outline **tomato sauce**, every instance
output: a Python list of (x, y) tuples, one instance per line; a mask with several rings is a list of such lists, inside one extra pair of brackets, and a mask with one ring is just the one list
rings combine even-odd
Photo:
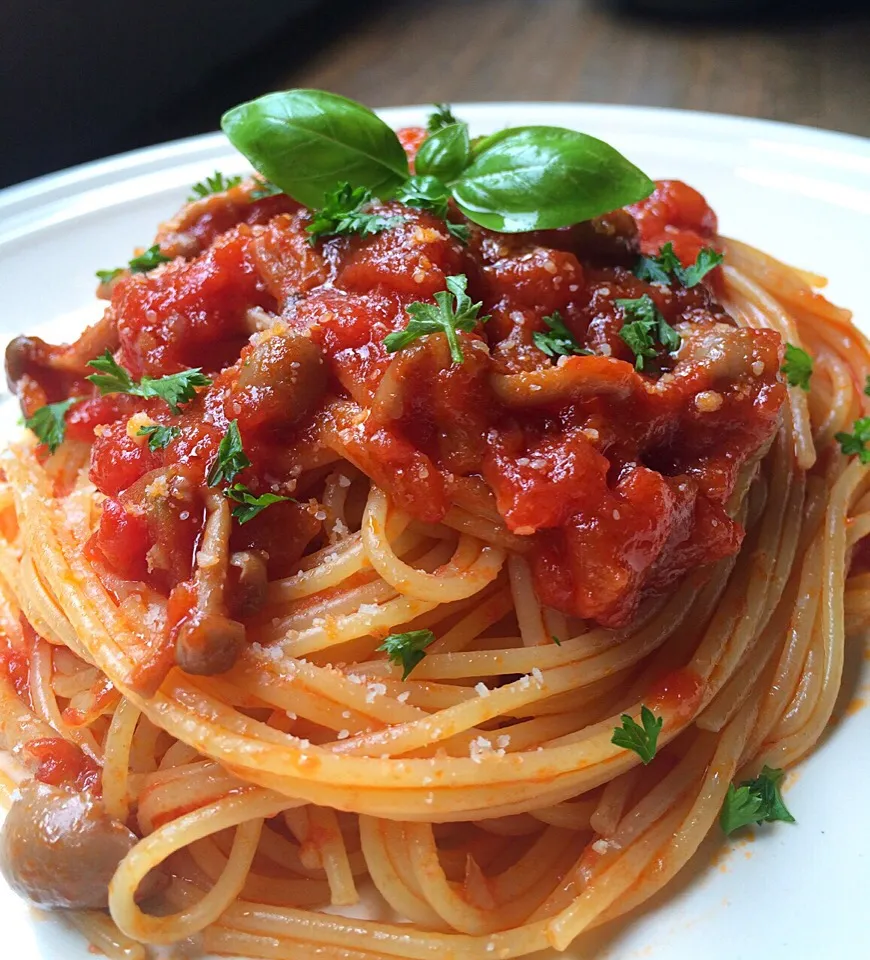
[[(691, 289), (646, 283), (631, 272), (641, 252), (654, 255), (668, 241), (686, 266), (716, 238), (716, 216), (699, 193), (678, 181), (660, 181), (650, 199), (586, 224), (538, 233), (502, 235), (473, 226), (465, 246), (432, 213), (391, 202), (380, 204), (383, 214), (402, 216), (401, 225), (370, 237), (338, 237), (309, 243), (309, 212), (288, 203), (245, 218), (237, 201), (208, 205), (208, 225), (189, 225), (205, 248), (145, 274), (121, 277), (113, 286), (109, 310), (118, 323), (118, 360), (136, 376), (158, 377), (195, 365), (215, 380), (175, 417), (161, 400), (90, 396), (69, 413), (70, 432), (79, 439), (93, 438), (90, 478), (107, 497), (99, 529), (87, 550), (125, 578), (146, 580), (167, 593), (188, 578), (204, 515), (201, 487), (229, 421), (238, 420), (250, 466), (237, 478), (252, 489), (292, 492), (299, 473), (318, 462), (310, 452), (325, 444), (351, 460), (411, 515), (430, 522), (444, 518), (457, 480), (484, 480), (508, 529), (529, 540), (528, 556), (542, 602), (571, 614), (614, 627), (630, 622), (643, 598), (670, 586), (691, 570), (731, 555), (739, 548), (744, 533), (724, 507), (742, 470), (773, 437), (786, 391), (780, 379), (782, 343), (773, 331), (738, 328), (717, 301), (715, 272)], [(453, 363), (442, 334), (425, 337), (389, 355), (383, 339), (408, 324), (407, 306), (428, 301), (457, 273), (468, 277), (468, 293), (490, 320), (459, 336), (465, 362)], [(683, 341), (674, 355), (661, 349), (638, 371), (634, 353), (619, 334), (627, 318), (616, 301), (649, 296)], [(277, 549), (276, 522), (304, 531), (280, 565), (287, 572), (316, 530), (296, 506), (268, 509), (263, 523), (244, 528), (245, 549)], [(535, 345), (535, 335), (548, 332), (544, 318), (555, 312), (590, 356), (548, 357)], [(178, 439), (155, 451), (129, 427), (139, 415), (179, 429)], [(412, 155), (421, 138), (411, 130), (402, 140)], [(45, 395), (56, 391), (47, 372)]]
[(48, 737), (29, 740), (24, 748), (37, 762), (34, 778), (43, 783), (55, 786), (69, 786), (80, 791), (96, 788), (99, 793), (100, 768), (95, 762), (85, 755), (77, 745), (60, 737)]

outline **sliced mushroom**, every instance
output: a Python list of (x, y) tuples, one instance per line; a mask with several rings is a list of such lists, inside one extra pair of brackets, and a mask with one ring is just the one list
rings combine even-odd
[(267, 566), (267, 558), (262, 550), (242, 550), (230, 554), (230, 573), (228, 606), (234, 616), (241, 617), (249, 617), (258, 612), (265, 603), (268, 583)]
[[(107, 907), (109, 883), (120, 862), (138, 841), (136, 835), (122, 823), (106, 814), (100, 801), (88, 794), (31, 781), (22, 786), (19, 797), (13, 804), (0, 831), (0, 871), (14, 891), (38, 907), (50, 909), (100, 909)], [(161, 879), (159, 875), (149, 873), (136, 896), (143, 899), (154, 892)]]
[(320, 404), (326, 388), (326, 370), (319, 346), (308, 336), (287, 331), (266, 337), (245, 356), (238, 379), (229, 402), (234, 405), (238, 404), (247, 423), (254, 424), (278, 423), (290, 425), (304, 421)]
[(194, 581), (195, 605), (188, 615), (179, 623), (176, 634), (175, 660), (179, 667), (187, 673), (202, 675), (213, 675), (225, 672), (233, 666), (245, 641), (245, 626), (227, 615), (226, 594), (228, 567), (228, 546), (231, 524), (230, 510), (226, 499), (213, 489), (206, 494), (207, 518), (201, 546), (197, 553)]

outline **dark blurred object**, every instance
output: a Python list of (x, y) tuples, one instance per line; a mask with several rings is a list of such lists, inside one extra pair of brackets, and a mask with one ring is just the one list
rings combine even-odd
[[(196, 113), (199, 85), (253, 51), (277, 31), (321, 5), (319, 0), (209, 0), (205, 3), (188, 0), (150, 0), (146, 3), (127, 3), (116, 0), (5, 0), (0, 38), (0, 127), (4, 132), (4, 148), (0, 153), (0, 186), (146, 142), (136, 136), (137, 126), (147, 122), (173, 101)], [(209, 126), (217, 127), (217, 113)]]
[(689, 109), (764, 118), (870, 135), (870, 0), (862, 0), (850, 16), (839, 0), (810, 4), (788, 0), (788, 12), (764, 17), (732, 16), (733, 0), (691, 0), (698, 10), (719, 9), (717, 20), (678, 15), (622, 15), (615, 0), (441, 0), (394, 0), (368, 7), (359, 24), (339, 38), (329, 38), (303, 65), (286, 56), (284, 71), (267, 85), (274, 87), (305, 86), (326, 88), (378, 106), (414, 103), (507, 100), (578, 101)]
[[(660, 15), (698, 20), (732, 19), (737, 16), (743, 19), (765, 19), (771, 17), (782, 17), (784, 22), (819, 13), (820, 9), (819, 0), (702, 0), (604, 0), (604, 5), (613, 7), (627, 13), (655, 16)], [(866, 11), (868, 0), (828, 0), (824, 5), (825, 14)]]

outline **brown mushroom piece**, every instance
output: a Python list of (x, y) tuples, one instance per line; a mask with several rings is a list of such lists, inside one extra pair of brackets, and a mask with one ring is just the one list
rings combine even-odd
[(210, 676), (226, 672), (233, 666), (245, 642), (245, 626), (219, 613), (201, 613), (197, 611), (184, 620), (177, 633), (175, 655), (177, 665), (188, 674)]
[(241, 618), (253, 616), (262, 608), (266, 601), (268, 582), (267, 555), (261, 550), (242, 550), (231, 553), (229, 561), (229, 577), (228, 606), (233, 616)]
[[(101, 802), (89, 794), (31, 781), (20, 787), (20, 795), (12, 805), (0, 833), (0, 871), (13, 890), (36, 906), (48, 909), (100, 909), (107, 907), (109, 882), (121, 861), (139, 840), (122, 822), (107, 816)], [(158, 874), (149, 874), (140, 886), (136, 899), (145, 898), (155, 891), (160, 879)]]
[(233, 406), (228, 415), (237, 416), (236, 409), (243, 411), (245, 423), (252, 425), (261, 423), (292, 425), (304, 421), (320, 404), (326, 388), (326, 370), (319, 346), (308, 336), (287, 331), (266, 337), (248, 353), (244, 352), (240, 373), (229, 402)]

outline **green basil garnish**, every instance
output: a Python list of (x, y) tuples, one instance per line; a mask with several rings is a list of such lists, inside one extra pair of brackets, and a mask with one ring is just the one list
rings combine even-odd
[(322, 91), (302, 89), (269, 94), (231, 109), (222, 116), (221, 126), (228, 138), (259, 172), (289, 195), (308, 207), (319, 207), (326, 193), (342, 181), (370, 189), (375, 195), (384, 195), (404, 181), (409, 173), (406, 155), (393, 130), (366, 107), (342, 96)]
[(520, 232), (561, 227), (580, 222), (645, 198), (655, 188), (652, 181), (612, 147), (600, 140), (578, 132), (556, 127), (533, 126), (505, 130), (488, 138), (478, 146), (475, 157), (452, 188), (453, 196), (465, 216), (484, 227), (503, 232)]
[(427, 138), (420, 148), (415, 160), (415, 168), (419, 175), (436, 177), (443, 181), (448, 182), (460, 177), (468, 163), (470, 154), (470, 143), (467, 123), (456, 123), (444, 127)]
[[(469, 220), (484, 227), (509, 233), (569, 226), (643, 199), (653, 191), (653, 182), (611, 146), (591, 136), (559, 127), (533, 126), (508, 129), (470, 143), (467, 124), (456, 122), (441, 123), (422, 145), (416, 159), (417, 182), (426, 184), (424, 201), (435, 201), (435, 177), (445, 190), (438, 196), (439, 208), (446, 212), (446, 198), (452, 198)], [(294, 90), (270, 94), (229, 110), (221, 121), (227, 137), (266, 179), (309, 208), (321, 206), (324, 196), (345, 181), (353, 188), (366, 188), (381, 199), (408, 193), (409, 170), (405, 154), (396, 134), (368, 108), (338, 95), (315, 90)], [(410, 193), (421, 193), (418, 185)]]

